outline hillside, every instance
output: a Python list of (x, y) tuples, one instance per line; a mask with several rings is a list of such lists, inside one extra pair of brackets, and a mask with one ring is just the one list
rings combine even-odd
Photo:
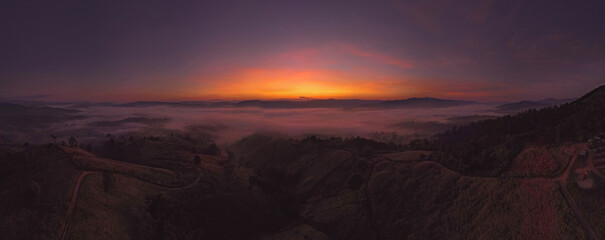
[[(234, 145), (232, 149), (234, 158), (240, 165), (249, 167), (261, 178), (257, 181), (260, 188), (270, 188), (289, 197), (301, 219), (282, 231), (287, 232), (298, 227), (309, 226), (333, 239), (498, 239), (502, 238), (525, 239), (551, 239), (586, 238), (582, 229), (560, 192), (556, 190), (556, 182), (538, 177), (518, 178), (491, 178), (463, 175), (432, 161), (423, 161), (422, 155), (428, 156), (431, 152), (397, 153), (397, 147), (360, 139), (318, 139), (308, 138), (301, 141), (271, 138), (267, 136), (252, 136)], [(568, 166), (568, 155), (562, 155), (553, 160), (561, 164), (561, 171)]]
[(434, 142), (433, 148), (441, 150), (443, 154), (438, 160), (451, 168), (464, 172), (483, 175), (497, 175), (510, 165), (512, 159), (528, 145), (558, 145), (568, 142), (583, 142), (592, 137), (605, 134), (605, 86), (601, 86), (573, 102), (557, 106), (544, 108), (539, 110), (531, 109), (512, 116), (506, 116), (499, 118), (480, 121), (456, 128), (437, 135)]
[[(0, 227), (6, 239), (120, 239), (128, 238), (147, 239), (155, 236), (147, 231), (154, 223), (154, 211), (146, 210), (154, 197), (208, 185), (207, 181), (216, 182), (213, 178), (201, 178), (206, 174), (220, 174), (218, 162), (224, 161), (222, 157), (202, 154), (170, 147), (169, 142), (164, 142), (165, 147), (148, 154), (159, 157), (158, 152), (173, 154), (174, 159), (162, 159), (148, 158), (132, 159), (134, 163), (100, 157), (97, 154), (104, 154), (105, 148), (98, 149), (95, 154), (83, 149), (50, 144), (41, 146), (11, 147), (0, 147), (0, 194), (2, 198)], [(136, 138), (136, 152), (153, 146), (153, 142), (161, 141), (158, 137), (151, 141), (144, 141)], [(172, 142), (183, 142), (181, 138), (172, 138)], [(109, 140), (115, 147), (126, 143), (119, 143)], [(195, 143), (201, 150), (205, 143)], [(113, 150), (109, 154), (117, 154), (121, 153)]]
[[(312, 136), (301, 140), (258, 134), (244, 139), (227, 148), (227, 157), (194, 154), (191, 150), (178, 149), (184, 139), (165, 137), (119, 143), (124, 147), (99, 149), (92, 153), (82, 149), (51, 146), (28, 149), (2, 149), (4, 155), (11, 157), (3, 161), (3, 188), (4, 200), (25, 193), (33, 200), (22, 203), (6, 201), (2, 210), (6, 220), (23, 219), (20, 226), (27, 228), (41, 224), (32, 216), (45, 216), (48, 229), (30, 232), (29, 239), (50, 239), (61, 235), (60, 226), (65, 226), (67, 238), (105, 239), (109, 238), (164, 239), (303, 239), (311, 237), (319, 239), (438, 239), (498, 238), (581, 239), (587, 238), (580, 224), (556, 187), (556, 181), (530, 175), (526, 178), (488, 178), (461, 174), (426, 158), (432, 151), (401, 151), (407, 147), (387, 144), (361, 138), (342, 138), (320, 139)], [(566, 149), (549, 149), (558, 158), (552, 159), (568, 172), (571, 165)], [(146, 153), (142, 158), (117, 160), (100, 157), (96, 154), (117, 157), (128, 156), (130, 152)], [(563, 170), (556, 170), (543, 176), (556, 177)], [(65, 214), (70, 207), (73, 211), (69, 220), (64, 220)], [(176, 156), (172, 160), (156, 158), (167, 154)], [(195, 168), (195, 156), (200, 156), (200, 166)], [(16, 236), (20, 233), (8, 231), (6, 236)], [(69, 200), (74, 192), (79, 195), (74, 201)], [(70, 173), (59, 177), (54, 171)], [(51, 190), (59, 195), (42, 194)], [(34, 185), (26, 183), (36, 178)], [(42, 211), (49, 206), (54, 211)], [(82, 182), (74, 186), (77, 178)], [(530, 153), (528, 160), (535, 158)], [(202, 143), (193, 146), (203, 147)]]

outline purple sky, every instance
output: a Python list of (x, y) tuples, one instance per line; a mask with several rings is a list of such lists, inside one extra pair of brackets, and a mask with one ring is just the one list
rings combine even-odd
[(425, 96), (486, 101), (508, 101), (529, 99), (577, 97), (600, 85), (605, 84), (605, 1), (533, 1), (519, 0), (487, 1), (284, 1), (128, 1), (9, 1), (0, 2), (0, 98), (13, 98), (45, 100), (81, 100), (100, 101), (294, 98), (301, 96), (324, 98), (394, 99)]

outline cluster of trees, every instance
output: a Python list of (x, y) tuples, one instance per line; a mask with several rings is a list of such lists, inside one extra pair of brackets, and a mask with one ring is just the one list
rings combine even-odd
[(201, 152), (203, 154), (208, 155), (217, 156), (221, 154), (221, 149), (215, 144), (217, 143), (212, 142), (208, 147)]
[[(82, 149), (86, 150), (90, 152), (92, 151), (92, 146), (91, 144), (87, 144), (83, 142), (79, 142), (74, 136), (69, 136), (67, 144), (65, 141), (61, 141), (60, 145), (63, 146), (78, 147)], [(53, 142), (50, 142), (46, 145), (49, 149), (59, 144), (57, 142), (58, 137), (54, 135), (50, 135), (50, 138), (53, 139)], [(27, 149), (28, 148), (30, 147), (30, 143), (26, 141), (23, 145), (23, 147)]]
[(187, 191), (162, 194), (151, 196), (146, 199), (146, 208), (151, 218), (148, 235), (142, 238), (149, 239), (256, 239), (268, 233), (275, 232), (293, 222), (292, 218), (284, 215), (280, 208), (281, 203), (269, 196), (260, 195), (234, 181), (210, 181), (203, 184), (207, 187), (195, 186)]
[(323, 148), (336, 148), (345, 149), (356, 152), (361, 155), (370, 156), (376, 153), (388, 151), (401, 150), (407, 147), (404, 145), (392, 143), (387, 143), (366, 138), (357, 136), (358, 137), (340, 138), (341, 137), (321, 138), (314, 136), (316, 135), (311, 135), (301, 140), (301, 144), (306, 145), (316, 145), (320, 150)]

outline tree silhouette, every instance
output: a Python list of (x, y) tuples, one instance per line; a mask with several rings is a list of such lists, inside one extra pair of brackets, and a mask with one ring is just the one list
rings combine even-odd
[(78, 142), (75, 137), (71, 136), (68, 141), (69, 145), (73, 147), (78, 145)]
[(106, 193), (108, 192), (115, 187), (115, 179), (112, 173), (107, 171), (103, 172), (103, 184), (104, 190)]
[(203, 151), (203, 154), (215, 156), (219, 155), (221, 151), (219, 147), (214, 143), (211, 143), (206, 150)]

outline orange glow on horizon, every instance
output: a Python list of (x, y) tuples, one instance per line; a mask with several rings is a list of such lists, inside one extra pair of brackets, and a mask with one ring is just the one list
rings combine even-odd
[(281, 69), (275, 70), (254, 68), (252, 69), (242, 69), (233, 74), (220, 77), (221, 81), (212, 81), (213, 84), (197, 91), (199, 95), (236, 99), (247, 99), (258, 98), (262, 99), (295, 98), (302, 96), (313, 98), (381, 98), (399, 95), (402, 93), (401, 89), (392, 87), (393, 81), (375, 81), (366, 80), (360, 77), (355, 77), (345, 72), (329, 70), (303, 70)]

